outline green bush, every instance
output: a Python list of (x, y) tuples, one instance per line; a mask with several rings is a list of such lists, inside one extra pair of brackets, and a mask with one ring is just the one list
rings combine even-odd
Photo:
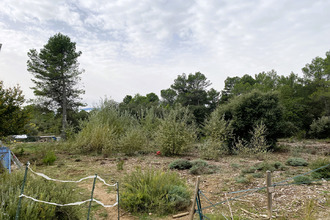
[(325, 179), (330, 178), (330, 160), (326, 158), (322, 159), (321, 158), (314, 161), (310, 164), (310, 168), (313, 170), (324, 166), (328, 165), (328, 166), (322, 169), (320, 169), (316, 171), (311, 174), (314, 179), (319, 179), (323, 178)]
[(192, 144), (196, 138), (196, 129), (192, 122), (192, 116), (188, 108), (179, 106), (178, 106), (168, 112), (165, 114), (164, 119), (161, 120), (160, 124), (156, 133), (156, 142), (161, 148), (161, 152), (166, 156), (178, 155), (183, 154), (187, 152), (191, 149)]
[(294, 177), (294, 183), (297, 184), (309, 184), (307, 185), (311, 184), (311, 180), (310, 177), (306, 176), (296, 176), (298, 177)]
[(189, 172), (192, 174), (196, 175), (207, 174), (211, 174), (216, 172), (217, 171), (217, 167), (213, 165), (209, 165), (206, 161), (202, 160), (198, 159), (200, 160), (195, 160), (191, 162), (192, 167), (191, 167)]
[(137, 169), (124, 178), (123, 190), (121, 194), (121, 207), (130, 212), (135, 213), (153, 213), (163, 215), (179, 211), (189, 206), (190, 202), (190, 193), (185, 183), (180, 179), (178, 174), (174, 172), (164, 172), (151, 169), (143, 171), (141, 169)]
[(169, 166), (170, 169), (174, 169), (181, 170), (190, 169), (192, 166), (191, 162), (188, 160), (183, 159), (180, 159), (176, 160), (170, 163)]
[(147, 137), (146, 137), (141, 129), (137, 127), (129, 129), (128, 129), (125, 134), (121, 136), (118, 142), (118, 144), (120, 151), (121, 152), (125, 154), (130, 156), (137, 152), (146, 148), (147, 141)]
[(48, 151), (44, 157), (42, 162), (44, 163), (42, 164), (49, 165), (53, 165), (57, 158), (54, 152), (55, 151)]
[(287, 165), (294, 166), (307, 166), (308, 164), (308, 163), (305, 159), (301, 158), (291, 157), (293, 158), (289, 158), (286, 162)]
[(314, 120), (310, 126), (310, 128), (309, 135), (314, 138), (324, 139), (330, 137), (330, 116), (324, 116), (316, 120)]
[(250, 93), (241, 95), (233, 98), (227, 104), (221, 105), (213, 112), (215, 116), (213, 120), (220, 120), (223, 118), (228, 124), (228, 128), (232, 134), (228, 140), (228, 149), (230, 153), (233, 153), (233, 149), (237, 140), (243, 140), (247, 142), (251, 142), (252, 134), (248, 131), (252, 131), (256, 126), (263, 123), (267, 129), (265, 136), (266, 145), (268, 145), (272, 148), (275, 147), (277, 139), (282, 135), (283, 120), (282, 119), (282, 109), (279, 104), (279, 99), (277, 93), (264, 93), (257, 91), (253, 91)]
[[(24, 194), (41, 200), (63, 204), (86, 200), (89, 197), (82, 198), (78, 189), (74, 189), (78, 186), (67, 183), (57, 183), (40, 178), (28, 175), (25, 187)], [(61, 207), (35, 202), (26, 198), (22, 198), (22, 204), (20, 214), (20, 218), (25, 220), (30, 219), (81, 219), (86, 215), (85, 208), (81, 206), (71, 206)], [(7, 172), (0, 175), (0, 219), (14, 219), (15, 217), (21, 186), (23, 179), (24, 173), (19, 171), (8, 174)]]
[(202, 159), (211, 160), (217, 160), (220, 156), (224, 154), (228, 154), (228, 148), (226, 143), (222, 141), (218, 140), (218, 141), (210, 139), (212, 138), (207, 138), (201, 145), (199, 148), (199, 151)]

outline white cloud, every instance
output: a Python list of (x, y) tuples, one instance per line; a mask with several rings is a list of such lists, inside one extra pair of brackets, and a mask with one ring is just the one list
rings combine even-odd
[(330, 1), (311, 1), (305, 0), (297, 1), (279, 0), (275, 1), (215, 0), (178, 1), (170, 0), (116, 0), (111, 1), (105, 0), (92, 1), (88, 0), (57, 1), (4, 0), (0, 2), (0, 40), (3, 46), (0, 56), (0, 78), (9, 83), (20, 83), (25, 93), (32, 93), (29, 89), (31, 76), (26, 70), (27, 51), (32, 48), (40, 49), (47, 41), (49, 37), (59, 32), (66, 34), (77, 44), (77, 49), (82, 51), (83, 55), (79, 59), (81, 65), (86, 71), (82, 76), (86, 91), (85, 100), (90, 104), (107, 95), (120, 102), (126, 94), (145, 94), (151, 92), (159, 93), (161, 89), (168, 88), (179, 74), (200, 71), (210, 79), (216, 89), (221, 90), (226, 77), (247, 74), (255, 74), (262, 71), (277, 70), (279, 74), (288, 74), (292, 71), (299, 73), (301, 68), (313, 58), (317, 56), (323, 56), (326, 51), (330, 49), (330, 13)]

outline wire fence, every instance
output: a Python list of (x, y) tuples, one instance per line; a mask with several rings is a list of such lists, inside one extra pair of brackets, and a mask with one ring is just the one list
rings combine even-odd
[[(88, 176), (75, 181), (73, 180), (61, 180), (52, 178), (42, 173), (37, 172), (33, 170), (30, 166), (30, 163), (28, 162), (25, 169), (24, 178), (22, 186), (20, 195), (19, 196), (19, 203), (17, 208), (16, 215), (15, 219), (19, 219), (20, 212), (21, 206), (21, 200), (23, 197), (32, 200), (32, 201), (51, 205), (63, 207), (64, 206), (78, 206), (88, 202), (90, 203), (89, 206), (87, 219), (89, 219), (91, 204), (93, 202), (95, 202), (100, 205), (106, 208), (108, 208), (118, 206), (118, 220), (119, 218), (119, 186), (118, 182), (114, 184), (110, 184), (106, 183), (106, 181), (96, 174), (94, 175), (96, 176)], [(24, 188), (26, 181), (27, 173), (29, 169), (33, 174), (34, 174), (43, 178), (50, 181), (66, 183), (79, 183), (85, 180), (90, 179), (94, 179), (93, 185), (91, 193), (91, 198), (87, 200), (74, 202), (72, 203), (62, 204), (46, 201), (40, 200), (24, 194)], [(100, 181), (105, 185), (109, 187), (116, 187), (117, 193), (116, 197), (116, 201), (115, 203), (110, 205), (106, 205), (100, 201), (94, 198), (93, 195), (95, 187), (95, 183), (97, 179), (98, 180)]]
[[(286, 182), (293, 181), (298, 177), (305, 176), (312, 173), (326, 168), (330, 166), (330, 164), (329, 164), (322, 166), (313, 170), (294, 176), (278, 182), (271, 184), (267, 186), (258, 187), (250, 189), (241, 190), (225, 193), (228, 194), (232, 194), (245, 193), (240, 195), (228, 199), (228, 198), (219, 202), (213, 203), (205, 194), (202, 190), (198, 189), (198, 196), (195, 198), (199, 207), (196, 208), (198, 209), (193, 208), (195, 213), (196, 213), (200, 216), (200, 220), (205, 219), (210, 219), (205, 215), (202, 213), (207, 209), (214, 207), (212, 208), (217, 208), (217, 206), (233, 201), (238, 199), (255, 193), (261, 190), (262, 190), (266, 189), (268, 194), (270, 194), (274, 192), (269, 188), (273, 188), (277, 186), (287, 186), (291, 185), (310, 184), (315, 182), (326, 181), (330, 180), (330, 178), (324, 178), (305, 181), (302, 181), (286, 183)], [(203, 207), (201, 205), (200, 196), (204, 199), (207, 204)], [(227, 217), (221, 213), (220, 214), (226, 219), (228, 218)], [(271, 215), (271, 210), (269, 211), (270, 215)]]

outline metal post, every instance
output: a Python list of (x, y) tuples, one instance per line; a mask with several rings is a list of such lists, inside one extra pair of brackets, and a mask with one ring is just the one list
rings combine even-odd
[(120, 213), (119, 198), (119, 184), (117, 181), (116, 185), (117, 183), (117, 204), (118, 208), (117, 206), (118, 210), (118, 220), (120, 219)]
[(268, 214), (270, 220), (272, 217), (272, 197), (273, 189), (271, 187), (271, 172), (269, 170), (265, 173), (267, 173), (266, 179), (267, 189), (267, 202)]
[(199, 193), (199, 189), (198, 192), (196, 199), (197, 207), (200, 219), (201, 220), (205, 219), (203, 217), (203, 215), (201, 205), (200, 197)]
[(193, 201), (192, 207), (190, 213), (189, 220), (193, 220), (194, 215), (195, 211), (195, 209), (196, 201), (199, 190), (200, 175), (199, 177), (198, 175), (196, 182), (194, 195), (193, 199), (192, 203)]
[[(28, 167), (30, 163), (28, 162), (27, 161), (25, 172), (23, 181), (20, 195), (24, 194), (24, 189), (27, 175)], [(19, 201), (16, 213), (15, 220), (18, 220), (19, 218), (20, 211), (21, 207), (21, 202), (22, 198), (21, 196), (19, 197)]]
[(97, 174), (95, 174), (95, 178), (94, 178), (92, 190), (91, 194), (91, 198), (89, 206), (87, 220), (89, 220), (90, 213), (92, 201), (93, 201), (93, 195), (95, 187), (95, 183), (97, 178)]

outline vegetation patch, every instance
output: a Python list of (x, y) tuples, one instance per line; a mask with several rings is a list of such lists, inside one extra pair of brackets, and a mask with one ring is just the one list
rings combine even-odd
[(176, 160), (170, 163), (169, 166), (170, 169), (184, 170), (189, 169), (192, 167), (192, 163), (188, 160), (183, 159), (179, 159), (177, 160)]
[(302, 158), (292, 157), (293, 158), (289, 158), (286, 162), (287, 165), (294, 166), (307, 166), (308, 164), (308, 162), (306, 160)]
[(176, 212), (184, 209), (190, 205), (190, 193), (185, 183), (180, 179), (178, 174), (174, 172), (167, 172), (157, 171), (153, 169), (150, 169), (143, 171), (139, 168), (134, 171), (125, 177), (123, 190), (121, 194), (121, 206), (128, 211), (134, 213), (154, 213), (159, 215), (163, 215)]
[(315, 179), (319, 179), (323, 178), (326, 179), (330, 178), (330, 160), (327, 158), (321, 159), (323, 158), (320, 158), (314, 161), (309, 165), (312, 170), (314, 170), (321, 167), (325, 166), (325, 167), (314, 172), (310, 175)]

